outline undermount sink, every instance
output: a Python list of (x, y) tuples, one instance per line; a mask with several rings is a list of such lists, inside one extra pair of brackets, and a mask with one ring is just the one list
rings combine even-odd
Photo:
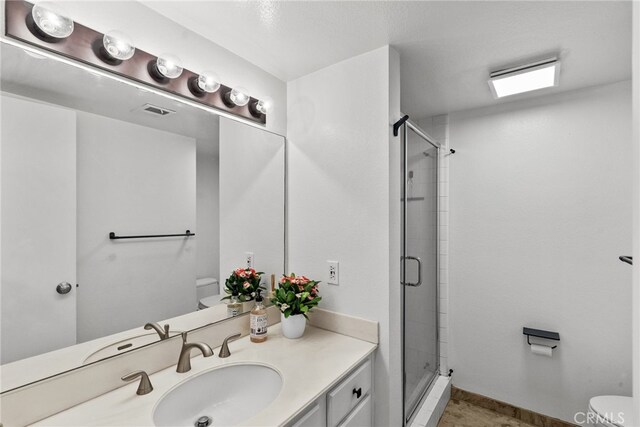
[(202, 373), (183, 382), (163, 396), (156, 406), (153, 413), (153, 421), (156, 426), (187, 426), (191, 427), (195, 425), (210, 426), (233, 426), (247, 420), (267, 407), (278, 395), (282, 387), (282, 379), (278, 372), (266, 366), (251, 364), (244, 364), (219, 368)]
[[(148, 333), (143, 334), (127, 338), (105, 346), (95, 351), (85, 358), (82, 364), (86, 364), (115, 355), (159, 341), (158, 333), (152, 331)], [(178, 331), (169, 331), (170, 337), (181, 333)]]

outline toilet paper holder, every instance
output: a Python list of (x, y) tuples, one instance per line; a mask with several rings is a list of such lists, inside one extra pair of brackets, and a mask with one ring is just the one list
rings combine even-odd
[[(527, 344), (531, 347), (530, 337), (540, 338), (548, 340), (560, 341), (560, 337), (559, 333), (550, 331), (535, 329), (531, 328), (523, 327), (523, 334), (527, 336)], [(558, 345), (553, 345), (555, 346), (550, 346), (551, 349), (555, 349)]]

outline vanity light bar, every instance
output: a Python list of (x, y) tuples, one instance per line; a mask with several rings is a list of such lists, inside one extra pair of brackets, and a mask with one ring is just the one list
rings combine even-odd
[[(246, 91), (242, 91), (242, 96), (231, 97), (233, 88), (221, 84), (213, 73), (203, 71), (202, 76), (189, 70), (183, 69), (178, 59), (167, 54), (157, 57), (139, 49), (135, 49), (132, 42), (124, 34), (113, 31), (108, 32), (107, 36), (118, 35), (116, 41), (92, 29), (72, 21), (72, 31), (64, 32), (65, 38), (52, 38), (43, 33), (42, 28), (35, 24), (32, 15), (34, 5), (28, 2), (19, 0), (7, 0), (5, 4), (5, 36), (108, 72), (124, 78), (183, 98), (255, 123), (266, 124), (266, 109), (262, 108), (261, 100), (249, 96)], [(108, 43), (121, 43), (117, 45), (106, 46)]]

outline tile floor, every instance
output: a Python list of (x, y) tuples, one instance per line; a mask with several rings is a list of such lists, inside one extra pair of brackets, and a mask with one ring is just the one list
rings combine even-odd
[(497, 412), (474, 405), (468, 402), (451, 399), (446, 407), (443, 415), (438, 423), (438, 427), (531, 427), (535, 426), (523, 422), (515, 418), (500, 414)]

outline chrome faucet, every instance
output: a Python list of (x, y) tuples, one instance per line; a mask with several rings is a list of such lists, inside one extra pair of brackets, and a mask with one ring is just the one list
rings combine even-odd
[(148, 374), (144, 371), (136, 371), (126, 375), (121, 378), (124, 381), (128, 382), (140, 377), (140, 382), (136, 394), (139, 395), (144, 395), (149, 393), (154, 389), (150, 381)]
[(208, 357), (213, 356), (213, 352), (211, 348), (208, 344), (204, 343), (187, 343), (187, 332), (182, 332), (183, 343), (178, 362), (176, 372), (181, 373), (187, 372), (191, 370), (190, 355), (192, 349), (195, 348), (199, 349), (202, 353), (204, 357)]
[(155, 323), (148, 323), (144, 325), (144, 329), (147, 330), (154, 329), (158, 334), (160, 338), (160, 340), (164, 340), (168, 338), (169, 338), (169, 328), (170, 328), (169, 324), (165, 324), (164, 327), (164, 331), (157, 323), (153, 322)]

